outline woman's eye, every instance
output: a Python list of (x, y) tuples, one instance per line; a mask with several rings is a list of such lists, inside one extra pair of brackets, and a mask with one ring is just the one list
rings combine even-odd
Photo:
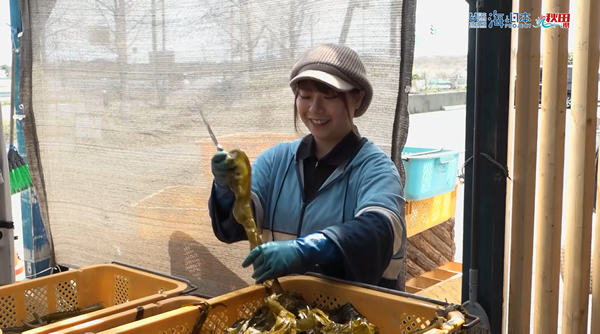
[(311, 97), (307, 96), (304, 96), (300, 95), (298, 96), (302, 99), (307, 99)]

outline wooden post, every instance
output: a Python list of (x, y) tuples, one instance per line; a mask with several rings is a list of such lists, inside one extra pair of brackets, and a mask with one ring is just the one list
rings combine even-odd
[[(507, 167), (511, 174), (514, 169), (514, 142), (515, 104), (515, 99), (518, 52), (517, 51), (519, 33), (520, 29), (511, 29), (511, 59), (510, 64), (508, 120), (507, 133)], [(512, 198), (512, 193), (513, 183), (508, 180), (506, 190), (505, 225), (504, 271), (503, 297), (502, 314), (502, 333), (507, 333), (508, 327), (508, 305), (510, 285), (509, 269), (510, 267), (510, 238), (511, 234)], [(512, 1), (512, 12), (519, 13), (519, 0)]]
[(568, 142), (566, 214), (567, 229), (566, 234), (562, 334), (587, 332), (590, 265), (592, 210), (593, 202), (593, 172), (594, 166), (598, 76), (598, 63), (600, 0), (578, 0), (577, 5), (576, 16), (572, 21), (576, 30), (572, 82), (572, 109), (568, 115), (569, 135)]
[[(530, 329), (530, 320), (534, 218), (538, 113), (540, 49), (540, 29), (530, 28), (519, 29), (517, 63), (516, 91), (515, 95), (516, 107), (514, 115), (514, 129), (512, 202), (508, 204), (512, 210), (510, 219), (511, 223), (510, 275), (508, 309), (508, 333), (528, 333)], [(532, 20), (540, 16), (541, 8), (541, 0), (520, 0), (519, 13), (530, 12)]]
[[(562, 216), (565, 128), (565, 119), (567, 88), (568, 46), (568, 29), (554, 28), (544, 30), (544, 49), (542, 83), (542, 96), (540, 120), (539, 151), (539, 166), (537, 175), (536, 206), (536, 262), (533, 319), (534, 317), (533, 333), (539, 334), (556, 333), (558, 324), (558, 310)], [(569, 0), (546, 0), (545, 13), (569, 13)]]

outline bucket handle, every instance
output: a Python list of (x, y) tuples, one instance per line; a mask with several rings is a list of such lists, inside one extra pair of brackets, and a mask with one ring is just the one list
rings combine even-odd
[(466, 316), (465, 317), (465, 319), (471, 320), (468, 322), (466, 321), (462, 326), (461, 330), (468, 330), (473, 328), (478, 324), (481, 322), (480, 318), (471, 314), (467, 313), (462, 315)]
[(122, 266), (131, 268), (137, 270), (146, 272), (163, 277), (180, 281), (187, 284), (187, 288), (181, 292), (181, 295), (186, 295), (198, 289), (198, 287), (190, 282), (190, 281), (182, 278), (166, 274), (152, 270), (121, 262), (117, 261), (112, 261), (111, 264), (121, 265)]
[(441, 149), (437, 149), (426, 151), (414, 153), (410, 153), (402, 156), (401, 159), (407, 161), (411, 158), (418, 156), (422, 156), (423, 155), (436, 153), (440, 152), (445, 148), (439, 148)]
[(440, 157), (439, 160), (441, 164), (445, 164), (450, 162), (454, 160), (456, 160), (455, 159), (454, 155), (445, 155), (447, 156)]

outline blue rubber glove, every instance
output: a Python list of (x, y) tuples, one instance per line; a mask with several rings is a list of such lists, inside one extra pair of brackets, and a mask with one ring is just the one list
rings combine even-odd
[(227, 163), (225, 158), (227, 157), (228, 153), (224, 151), (217, 151), (213, 156), (211, 160), (211, 169), (216, 183), (221, 187), (228, 187), (228, 176), (227, 178), (228, 171), (233, 167), (228, 163)]
[(252, 276), (258, 284), (266, 280), (273, 279), (291, 274), (303, 274), (312, 268), (316, 265), (337, 261), (341, 256), (336, 244), (321, 233), (314, 233), (302, 238), (286, 241), (276, 241), (266, 243), (253, 248), (241, 265), (245, 268), (253, 264), (254, 266), (254, 272)]

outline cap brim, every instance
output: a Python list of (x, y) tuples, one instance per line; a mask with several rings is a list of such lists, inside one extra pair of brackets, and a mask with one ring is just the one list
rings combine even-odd
[(323, 83), (331, 87), (336, 90), (341, 92), (345, 92), (350, 91), (355, 88), (353, 85), (343, 80), (338, 77), (333, 75), (326, 72), (314, 70), (307, 70), (302, 72), (295, 77), (290, 81), (290, 86), (295, 86), (299, 80), (315, 80)]

